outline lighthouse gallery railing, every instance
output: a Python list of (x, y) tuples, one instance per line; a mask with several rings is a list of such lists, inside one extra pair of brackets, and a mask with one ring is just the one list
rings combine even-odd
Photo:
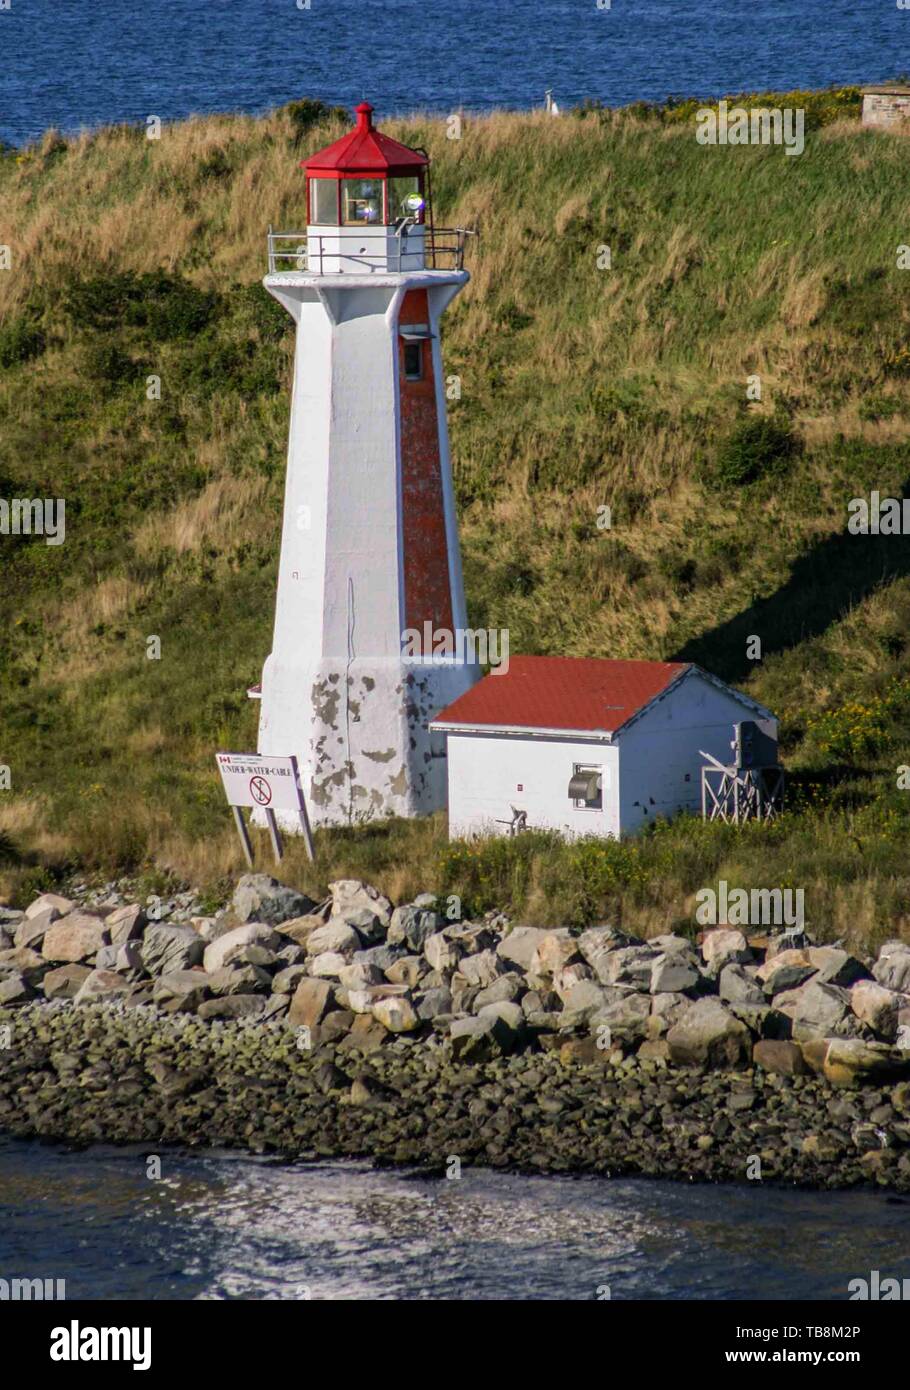
[[(274, 232), (270, 227), (268, 231), (268, 268), (270, 274), (298, 271), (314, 274), (333, 273), (323, 267), (326, 263), (330, 266), (342, 256), (346, 262), (355, 262), (368, 271), (385, 270), (395, 272), (409, 267), (407, 263), (419, 252), (413, 242), (409, 247), (407, 237), (397, 237), (397, 252), (356, 255), (346, 248), (340, 248), (337, 236), (325, 236), (304, 232)], [(463, 270), (466, 240), (477, 233), (464, 228), (426, 228), (421, 244), (426, 269)]]

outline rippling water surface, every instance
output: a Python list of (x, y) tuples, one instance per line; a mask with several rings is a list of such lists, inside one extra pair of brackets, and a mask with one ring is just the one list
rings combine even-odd
[(848, 1280), (872, 1271), (910, 1277), (910, 1204), (874, 1193), (805, 1193), (733, 1186), (689, 1186), (655, 1181), (519, 1176), (469, 1168), (459, 1181), (428, 1177), (408, 1170), (378, 1170), (354, 1161), (298, 1165), (234, 1155), (162, 1153), (162, 1178), (146, 1177), (146, 1151), (100, 1148), (78, 1153), (19, 1141), (0, 1141), (0, 1278), (65, 1278), (68, 1298), (262, 1299), (266, 1298), (399, 1299), (594, 1299), (605, 1284), (614, 1298), (785, 1298), (844, 1299)]
[(54, 124), (68, 131), (112, 121), (143, 121), (150, 113), (172, 120), (193, 112), (233, 109), (258, 112), (303, 94), (350, 106), (367, 96), (385, 111), (539, 105), (548, 86), (566, 107), (589, 97), (612, 103), (773, 87), (820, 86), (835, 82), (876, 80), (910, 67), (910, 15), (891, 0), (617, 0), (600, 10), (595, 0), (309, 0), (309, 10), (293, 0), (167, 0), (130, 4), (120, 0), (12, 0), (11, 9), (0, 11), (0, 139), (19, 144)]

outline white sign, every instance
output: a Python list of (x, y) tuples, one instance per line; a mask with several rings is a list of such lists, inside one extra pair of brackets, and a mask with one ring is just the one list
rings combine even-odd
[(296, 757), (252, 754), (218, 753), (217, 760), (228, 802), (231, 806), (259, 808), (274, 811), (299, 812), (303, 807)]

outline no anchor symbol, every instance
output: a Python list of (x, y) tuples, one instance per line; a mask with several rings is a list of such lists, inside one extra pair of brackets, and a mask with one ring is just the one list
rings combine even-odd
[(254, 776), (250, 781), (250, 790), (253, 798), (259, 805), (267, 805), (271, 800), (272, 795), (269, 782), (264, 778), (260, 776)]

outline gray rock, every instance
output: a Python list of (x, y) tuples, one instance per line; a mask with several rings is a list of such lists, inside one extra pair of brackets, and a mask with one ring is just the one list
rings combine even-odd
[[(442, 931), (428, 936), (423, 947), (425, 957), (432, 969), (441, 972), (455, 970), (462, 955), (462, 949), (458, 943), (449, 939)], [(504, 955), (500, 948), (499, 955)]]
[(172, 971), (189, 969), (202, 961), (205, 948), (204, 943), (190, 927), (168, 925), (153, 922), (146, 928), (141, 951), (143, 965), (148, 974), (156, 976)]
[(95, 969), (83, 982), (74, 998), (74, 1002), (76, 1006), (112, 999), (129, 992), (133, 986), (121, 975), (112, 971)]
[(718, 974), (725, 965), (732, 963), (742, 964), (751, 961), (753, 954), (744, 934), (736, 929), (721, 927), (707, 932), (702, 940), (701, 951), (707, 965), (714, 975)]
[(845, 1018), (850, 1008), (850, 994), (837, 986), (819, 984), (813, 981), (800, 989), (775, 996), (775, 1008), (790, 1017), (793, 1023), (793, 1037), (800, 1041), (831, 1036), (837, 1027)]
[[(204, 964), (207, 972), (212, 973), (243, 957), (248, 947), (258, 945), (274, 953), (281, 945), (281, 939), (278, 934), (262, 923), (248, 923), (221, 935), (203, 948), (203, 942), (199, 942), (200, 950), (204, 950)], [(146, 944), (151, 929), (146, 929)]]
[(26, 1003), (33, 997), (33, 991), (23, 975), (17, 972), (12, 972), (0, 979), (0, 1007), (9, 1006)]
[(652, 962), (650, 978), (650, 992), (654, 994), (682, 992), (696, 987), (700, 978), (700, 973), (692, 961), (680, 949), (660, 954)]
[(446, 988), (433, 988), (418, 994), (415, 999), (416, 1012), (420, 1021), (428, 1021), (451, 1012), (452, 1008), (452, 997), (450, 991)]
[(204, 1020), (223, 1019), (232, 1020), (260, 1016), (264, 1013), (267, 1001), (264, 995), (247, 995), (239, 994), (207, 1000), (199, 1006), (198, 1016)]
[(154, 1002), (168, 1012), (195, 1012), (199, 1006), (210, 994), (208, 977), (204, 972), (196, 970), (179, 970), (161, 975), (156, 979), (153, 989)]
[(897, 1036), (900, 1009), (907, 1003), (905, 996), (875, 982), (861, 980), (854, 984), (850, 994), (850, 1005), (857, 1018), (885, 1041), (894, 1042)]
[(344, 916), (349, 912), (367, 910), (378, 918), (383, 928), (387, 929), (391, 921), (392, 903), (374, 888), (358, 880), (346, 879), (329, 883), (329, 889), (332, 895), (332, 915)]
[(910, 947), (905, 943), (898, 941), (885, 943), (880, 952), (872, 972), (875, 979), (880, 985), (899, 993), (910, 993)]
[(25, 918), (33, 918), (39, 916), (49, 909), (56, 914), (56, 918), (62, 917), (73, 911), (75, 904), (69, 899), (55, 893), (45, 893), (32, 901), (25, 910)]
[(481, 1016), (454, 1020), (449, 1027), (449, 1033), (453, 1055), (456, 1059), (466, 1061), (484, 1061), (503, 1055), (512, 1049), (515, 1039), (515, 1034), (508, 1024), (499, 1016), (487, 1013)]
[(594, 968), (598, 978), (602, 983), (610, 985), (626, 985), (639, 989), (650, 991), (653, 965), (658, 953), (653, 951), (647, 946), (631, 946), (618, 948), (604, 956), (597, 957)]
[(0, 952), (0, 978), (20, 974), (29, 986), (37, 987), (49, 969), (48, 963), (44, 956), (28, 948), (14, 948)]
[(300, 981), (292, 998), (288, 1018), (292, 1026), (304, 1026), (312, 1028), (318, 1025), (329, 1010), (334, 998), (333, 987), (325, 980), (307, 978)]
[(492, 1017), (502, 1020), (517, 1037), (525, 1025), (525, 1018), (521, 1007), (516, 1003), (508, 1001), (497, 1001), (486, 1004), (476, 1012), (478, 1017)]
[(42, 986), (47, 999), (74, 999), (82, 985), (92, 972), (88, 966), (71, 963), (49, 970), (43, 977)]
[(523, 977), (516, 972), (510, 971), (496, 978), (489, 986), (480, 989), (473, 1001), (475, 1013), (489, 1004), (503, 1002), (518, 1002), (527, 991), (527, 987)]
[(420, 1019), (411, 1001), (407, 996), (386, 996), (374, 1002), (371, 1010), (372, 1016), (390, 1032), (397, 1034), (411, 1032), (420, 1027)]
[(106, 970), (116, 970), (119, 952), (119, 948), (114, 945), (108, 945), (100, 948), (95, 957), (95, 964), (97, 969)]
[(396, 908), (392, 915), (387, 937), (388, 944), (405, 944), (411, 951), (418, 952), (422, 951), (428, 938), (440, 931), (445, 924), (444, 919), (435, 911), (409, 904)]
[(465, 956), (459, 963), (458, 973), (468, 984), (483, 988), (487, 987), (497, 978), (500, 973), (505, 973), (505, 965), (492, 950), (484, 950), (475, 955)]
[(631, 1040), (643, 1040), (647, 1034), (647, 1022), (651, 1008), (650, 996), (630, 991), (625, 997), (619, 999), (589, 1016), (590, 1031), (596, 1034), (597, 1029), (605, 1025), (609, 1028), (613, 1037)]
[(496, 950), (501, 959), (517, 966), (526, 973), (530, 968), (532, 959), (538, 946), (547, 934), (545, 929), (522, 926), (516, 926), (511, 929), (497, 945)]
[(144, 910), (140, 904), (131, 904), (117, 909), (106, 918), (106, 925), (112, 945), (120, 946), (141, 937), (147, 920)]
[(348, 957), (361, 950), (364, 945), (357, 930), (341, 917), (333, 917), (324, 925), (314, 930), (308, 937), (306, 943), (306, 951), (309, 956), (317, 956), (325, 952), (337, 953)]
[(101, 918), (84, 913), (74, 912), (53, 923), (45, 933), (42, 950), (45, 959), (55, 963), (84, 962), (91, 958), (109, 940), (105, 924)]
[(242, 876), (234, 893), (232, 903), (237, 919), (243, 923), (255, 921), (273, 926), (291, 919), (311, 913), (316, 904), (304, 894), (282, 884), (267, 874), (253, 873)]
[(680, 1020), (669, 1031), (666, 1038), (672, 1061), (685, 1065), (706, 1065), (714, 1067), (736, 1067), (751, 1062), (752, 1036), (745, 1024), (726, 1009), (717, 998), (704, 998), (693, 1003)]
[(204, 973), (212, 996), (223, 997), (237, 994), (250, 995), (270, 992), (273, 982), (268, 972), (262, 968), (254, 965), (235, 961), (232, 965), (223, 967), (215, 971)]
[(305, 966), (301, 964), (295, 964), (286, 967), (275, 974), (272, 980), (272, 989), (273, 993), (292, 995), (296, 990), (301, 980), (307, 977), (307, 971)]
[(48, 908), (40, 913), (23, 917), (17, 926), (13, 939), (16, 947), (21, 947), (40, 951), (47, 931), (59, 915), (55, 908)]
[(733, 1003), (752, 1004), (758, 1006), (765, 1006), (765, 994), (755, 978), (747, 973), (739, 963), (730, 963), (723, 966), (719, 976), (719, 995), (722, 1000)]
[(384, 944), (356, 952), (352, 959), (351, 964), (363, 963), (374, 966), (383, 973), (397, 960), (407, 954), (406, 947)]

